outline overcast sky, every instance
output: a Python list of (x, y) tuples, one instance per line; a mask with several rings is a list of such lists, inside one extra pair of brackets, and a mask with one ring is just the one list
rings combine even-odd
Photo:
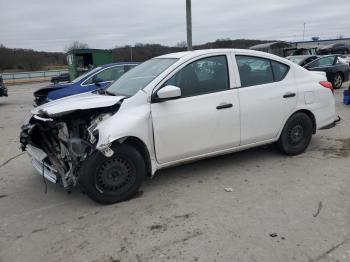
[[(63, 51), (64, 47), (76, 40), (87, 43), (91, 48), (112, 48), (116, 46), (139, 43), (159, 43), (169, 45), (175, 45), (180, 42), (186, 40), (185, 0), (90, 0), (0, 0), (0, 43), (8, 47), (26, 48), (49, 51)], [(219, 38), (274, 39), (293, 41), (302, 39), (303, 23), (306, 22), (305, 40), (309, 40), (313, 36), (319, 36), (323, 39), (336, 37), (340, 35), (350, 38), (350, 0), (199, 0), (192, 0), (193, 32), (193, 41), (195, 45), (215, 40)]]

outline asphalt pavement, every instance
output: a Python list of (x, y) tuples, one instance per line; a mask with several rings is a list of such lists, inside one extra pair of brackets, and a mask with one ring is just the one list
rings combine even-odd
[(314, 136), (308, 149), (304, 154), (293, 157), (282, 156), (273, 146), (258, 148), (159, 171), (152, 179), (148, 179), (137, 197), (125, 202), (107, 206), (96, 204), (77, 190), (69, 194), (59, 187), (48, 182), (46, 195), (43, 180), (31, 166), (28, 156), (20, 151), (18, 138), (21, 124), (32, 106), (33, 91), (47, 83), (9, 86), (9, 97), (0, 99), (0, 262), (29, 261), (93, 261), (100, 262), (115, 261), (263, 261), (272, 262), (303, 261), (307, 262), (326, 261), (350, 261), (350, 107), (342, 104), (342, 89), (335, 92), (337, 112), (343, 119), (334, 129), (320, 131)]

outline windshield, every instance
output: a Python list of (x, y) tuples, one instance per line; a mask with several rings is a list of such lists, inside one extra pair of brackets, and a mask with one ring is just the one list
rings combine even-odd
[(72, 82), (72, 83), (76, 83), (78, 82), (87, 76), (96, 72), (100, 70), (102, 67), (97, 67), (93, 69), (74, 79)]
[(122, 76), (107, 89), (108, 92), (115, 95), (121, 95), (129, 97), (135, 95), (137, 92), (145, 87), (153, 80), (164, 71), (177, 61), (177, 59), (169, 58), (156, 58), (147, 61), (137, 66)]

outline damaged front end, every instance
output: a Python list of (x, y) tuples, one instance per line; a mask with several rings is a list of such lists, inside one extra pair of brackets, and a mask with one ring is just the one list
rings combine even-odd
[(79, 171), (84, 161), (92, 154), (96, 151), (96, 145), (98, 141), (98, 133), (96, 129), (99, 123), (114, 114), (120, 108), (120, 103), (107, 107), (78, 110), (54, 117), (47, 114), (42, 111), (33, 115), (22, 127), (20, 138), (21, 148), (30, 155), (33, 167), (48, 180), (54, 183), (58, 183), (68, 190), (69, 190), (77, 185), (79, 176)]

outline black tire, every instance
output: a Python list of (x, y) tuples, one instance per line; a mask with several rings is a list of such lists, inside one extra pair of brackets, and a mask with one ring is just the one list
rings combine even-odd
[(300, 154), (304, 152), (309, 144), (311, 140), (313, 132), (313, 126), (312, 121), (309, 116), (304, 113), (298, 112), (291, 116), (286, 123), (279, 138), (278, 142), (278, 146), (281, 152), (287, 155), (291, 156)]
[(79, 182), (84, 192), (93, 200), (102, 204), (112, 204), (126, 200), (132, 197), (137, 193), (143, 182), (146, 173), (144, 160), (140, 152), (130, 145), (124, 144), (120, 144), (112, 148), (115, 153), (109, 158), (104, 156), (101, 152), (97, 151), (88, 158), (84, 162), (79, 173)]
[(340, 89), (342, 87), (343, 81), (344, 80), (342, 74), (338, 72), (339, 73), (337, 73), (333, 76), (332, 83), (334, 89)]

